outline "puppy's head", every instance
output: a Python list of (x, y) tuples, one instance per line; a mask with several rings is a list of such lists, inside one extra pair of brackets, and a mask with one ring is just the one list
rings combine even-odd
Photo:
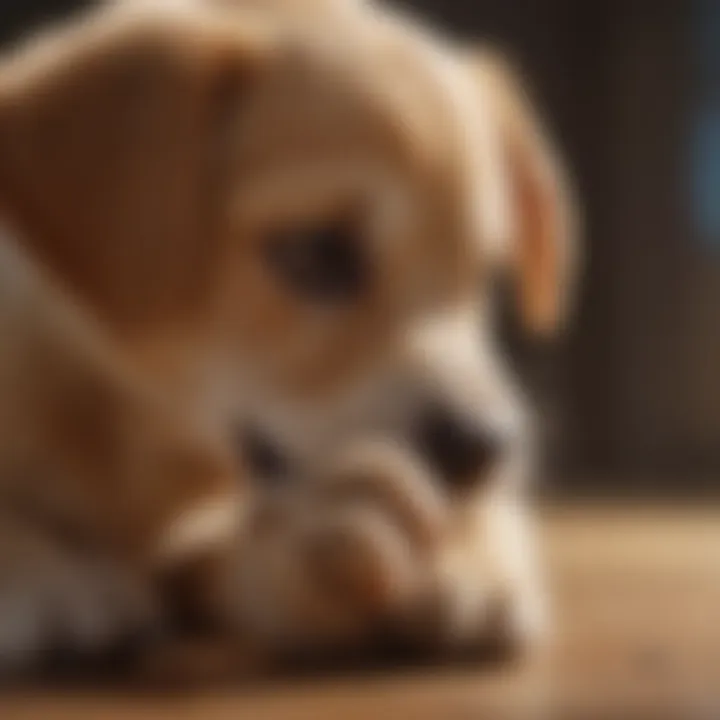
[(509, 72), (489, 56), (471, 57), (407, 20), (354, 6), (352, 21), (320, 26), (274, 21), (273, 13), (186, 7), (144, 11), (131, 4), (104, 11), (7, 59), (0, 71), (0, 195), (4, 211), (22, 230), (33, 253), (130, 345), (167, 336), (210, 357), (219, 389), (207, 404), (229, 405), (240, 418), (273, 438), (301, 468), (309, 468), (329, 445), (357, 432), (381, 432), (418, 445), (448, 482), (473, 482), (517, 444), (523, 425), (519, 404), (493, 340), (492, 280), (501, 266), (514, 273), (521, 312), (533, 330), (550, 331), (562, 313), (570, 251), (568, 206), (555, 157)]
[(522, 446), (526, 427), (521, 401), (494, 338), (494, 283), (500, 272), (513, 275), (518, 307), (529, 330), (548, 334), (562, 322), (572, 260), (570, 203), (556, 157), (511, 70), (487, 53), (466, 53), (407, 21), (369, 13), (349, 27), (339, 28), (335, 38), (296, 35), (264, 70), (249, 103), (239, 110), (232, 149), (228, 228), (237, 259), (227, 263), (228, 333), (238, 340), (240, 396), (249, 422), (278, 443), (299, 466), (311, 464), (347, 436), (370, 431), (413, 443), (450, 484), (470, 487)]

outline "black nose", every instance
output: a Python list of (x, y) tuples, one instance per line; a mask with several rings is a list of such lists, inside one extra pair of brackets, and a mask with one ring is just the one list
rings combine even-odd
[(483, 472), (499, 457), (503, 450), (504, 442), (499, 432), (493, 430), (472, 419), (435, 407), (423, 417), (418, 427), (417, 440), (420, 450), (433, 466), (447, 481), (457, 485), (470, 486), (482, 479)]

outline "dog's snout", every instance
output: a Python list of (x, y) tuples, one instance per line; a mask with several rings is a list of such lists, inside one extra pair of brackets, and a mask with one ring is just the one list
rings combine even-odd
[(484, 472), (504, 451), (505, 442), (501, 433), (471, 418), (439, 408), (433, 408), (420, 420), (416, 440), (421, 451), (431, 464), (447, 481), (457, 485), (470, 486), (481, 480)]

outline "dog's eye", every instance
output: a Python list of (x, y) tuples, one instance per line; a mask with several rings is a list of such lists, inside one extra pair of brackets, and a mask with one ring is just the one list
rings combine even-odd
[(295, 293), (309, 300), (319, 302), (346, 302), (357, 298), (365, 288), (369, 279), (369, 269), (355, 224), (343, 219), (323, 226), (299, 228), (275, 232), (266, 240), (267, 260), (273, 272)]

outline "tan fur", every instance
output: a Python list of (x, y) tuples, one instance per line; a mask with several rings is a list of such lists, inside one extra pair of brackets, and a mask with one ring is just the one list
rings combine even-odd
[(530, 330), (543, 333), (556, 331), (569, 306), (568, 296), (577, 272), (577, 223), (576, 202), (562, 170), (558, 156), (510, 66), (503, 58), (486, 51), (473, 53), (469, 60), (483, 88), (487, 90), (501, 120), (505, 141), (504, 145), (514, 189), (514, 201), (519, 206), (517, 234), (510, 256), (517, 267), (521, 309)]
[[(280, 4), (169, 4), (119, 3), (52, 31), (0, 63), (0, 208), (9, 229), (0, 272), (13, 279), (21, 266), (28, 282), (0, 296), (1, 354), (3, 494), (58, 517), (121, 563), (143, 573), (205, 553), (212, 569), (211, 610), (273, 645), (357, 642), (382, 615), (418, 628), (441, 595), (458, 609), (453, 638), (483, 635), (482, 609), (491, 595), (520, 594), (519, 605), (536, 593), (532, 569), (523, 571), (512, 549), (497, 571), (482, 556), (506, 557), (493, 550), (519, 516), (516, 474), (525, 433), (521, 404), (490, 337), (489, 279), (504, 246), (517, 265), (523, 310), (533, 328), (547, 330), (559, 315), (569, 243), (559, 171), (541, 133), (506, 73), (483, 61), (473, 69), (450, 43), (401, 17), (341, 1), (306, 4), (321, 25), (299, 21)], [(431, 391), (517, 436), (512, 458), (494, 471), (491, 488), (449, 505), (427, 471), (402, 449), (388, 456), (381, 446), (403, 444), (414, 402)], [(318, 309), (294, 295), (274, 277), (263, 260), (263, 241), (271, 231), (335, 217), (350, 212), (374, 272), (368, 292), (347, 307)], [(247, 495), (248, 473), (230, 462), (230, 418), (259, 423), (292, 452), (304, 483), (287, 506)], [(357, 455), (328, 470), (333, 449), (367, 442), (377, 432), (384, 438), (358, 457), (379, 457), (358, 483)], [(342, 548), (341, 559), (310, 549), (328, 546)], [(432, 529), (419, 542), (417, 527)], [(484, 522), (486, 514), (508, 521)]]

